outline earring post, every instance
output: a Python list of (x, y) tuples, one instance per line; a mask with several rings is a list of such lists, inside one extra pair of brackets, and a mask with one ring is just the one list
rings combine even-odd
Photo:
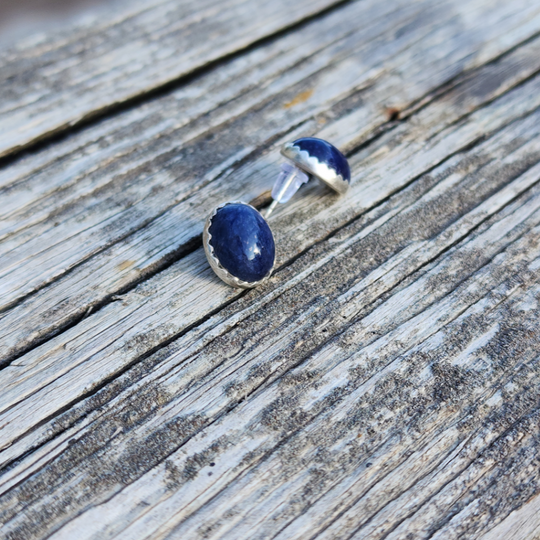
[(274, 199), (270, 205), (267, 209), (265, 213), (265, 219), (269, 219), (268, 218), (273, 211), (277, 205), (279, 201)]

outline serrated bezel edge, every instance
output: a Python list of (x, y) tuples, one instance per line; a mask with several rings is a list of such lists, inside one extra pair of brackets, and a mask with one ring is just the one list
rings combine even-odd
[(349, 182), (343, 178), (341, 174), (337, 174), (335, 170), (331, 168), (325, 163), (320, 162), (316, 157), (312, 156), (306, 151), (297, 146), (293, 143), (285, 143), (281, 149), (281, 154), (292, 161), (300, 168), (317, 177), (332, 189), (340, 194), (346, 193), (349, 188)]

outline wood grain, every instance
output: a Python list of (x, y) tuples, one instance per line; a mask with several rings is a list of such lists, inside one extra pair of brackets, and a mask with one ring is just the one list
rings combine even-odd
[[(532, 538), (538, 530), (540, 414), (540, 326), (540, 48), (538, 7), (530, 2), (365, 2), (349, 3), (220, 65), (163, 96), (144, 102), (8, 164), (0, 178), (9, 206), (2, 209), (3, 313), (0, 322), (5, 366), (0, 373), (0, 535), (9, 539), (156, 539), (459, 539)], [(339, 199), (312, 182), (270, 221), (279, 247), (278, 271), (264, 287), (242, 292), (221, 284), (207, 265), (198, 237), (207, 210), (230, 197), (268, 201), (265, 193), (277, 169), (279, 144), (299, 134), (318, 134), (347, 150), (353, 174), (351, 193)]]
[[(172, 339), (240, 294), (212, 278), (201, 248), (153, 280), (147, 281), (142, 289), (106, 307), (65, 333), (28, 353), (1, 372), (0, 377), (5, 390), (0, 398), (0, 410), (5, 412), (3, 424), (7, 442), (15, 440), (40, 418), (44, 418), (98, 386), (106, 379), (165, 341)], [(486, 108), (468, 116), (466, 123), (450, 122), (449, 128), (434, 138), (429, 125), (436, 131), (442, 127), (438, 111), (447, 110), (447, 103), (461, 100), (467, 89), (476, 90), (476, 84), (472, 79), (443, 99), (444, 106), (436, 102), (422, 110), (415, 122), (407, 123), (378, 141), (380, 148), (386, 149), (390, 140), (405, 140), (390, 153), (370, 148), (368, 157), (360, 155), (351, 163), (369, 175), (370, 161), (379, 161), (378, 171), (385, 180), (372, 186), (357, 182), (357, 194), (351, 194), (346, 202), (341, 202), (339, 211), (350, 218), (349, 208), (360, 206), (360, 201), (376, 200), (383, 198), (378, 189), (384, 189), (383, 194), (408, 182), (400, 172), (403, 167), (409, 167), (409, 178), (414, 178), (436, 163), (475, 141), (481, 133), (486, 134), (491, 126), (494, 131), (509, 123), (507, 145), (524, 130), (535, 130), (536, 115), (532, 115), (516, 132), (512, 121), (538, 106), (538, 77), (533, 79)], [(312, 196), (298, 200), (298, 207), (288, 207), (295, 212), (296, 222), (284, 213), (282, 219), (288, 226), (288, 231), (276, 220), (276, 235), (282, 251), (289, 248), (289, 258), (294, 257), (299, 247), (304, 248), (316, 239), (315, 232), (321, 221), (327, 226), (331, 223), (330, 215), (336, 218), (335, 206), (320, 197), (320, 190), (314, 189)], [(418, 147), (408, 142), (421, 131), (430, 145), (417, 138), (418, 146), (424, 146), (423, 161), (415, 165)], [(531, 142), (517, 157), (518, 161), (536, 159), (535, 143)], [(36, 403), (41, 403), (40, 388), (48, 395), (48, 401), (35, 416)], [(63, 390), (66, 384), (71, 388), (69, 394)], [(52, 398), (53, 394), (59, 396), (60, 402)], [(319, 235), (328, 234), (323, 228)], [(145, 335), (144, 339), (139, 338), (142, 331)]]
[[(2, 303), (5, 309), (31, 294), (1, 319), (2, 337), (6, 342), (4, 362), (72, 323), (189, 251), (199, 238), (206, 215), (220, 202), (241, 198), (249, 201), (269, 189), (276, 175), (279, 144), (301, 133), (318, 133), (345, 148), (353, 148), (387, 125), (386, 105), (398, 102), (403, 110), (433, 92), (449, 78), (488, 55), (504, 52), (488, 37), (500, 29), (484, 24), (468, 48), (463, 45), (464, 37), (474, 31), (445, 4), (440, 8), (392, 4), (394, 17), (380, 13), (382, 28), (370, 24), (349, 36), (360, 20), (372, 22), (380, 11), (379, 3), (362, 2), (347, 7), (295, 34), (290, 70), (283, 72), (283, 58), (267, 63), (270, 78), (279, 73), (278, 83), (263, 86), (263, 95), (256, 89), (252, 99), (232, 100), (234, 110), (218, 108), (215, 127), (207, 114), (200, 121), (186, 127), (188, 138), (195, 129), (195, 139), (180, 147), (181, 131), (173, 129), (169, 136), (161, 120), (181, 117), (182, 111), (169, 106), (183, 101), (178, 96), (149, 105), (150, 111), (135, 111), (118, 120), (105, 123), (58, 147), (48, 166), (40, 155), (21, 164), (27, 178), (12, 166), (9, 171), (17, 198), (22, 190), (22, 211), (15, 211), (7, 220), (9, 235), (2, 243)], [(311, 235), (298, 234), (294, 254), (393, 192), (405, 179), (399, 176), (394, 184), (386, 181), (373, 184), (365, 193), (367, 182), (357, 183), (357, 196), (336, 215), (334, 210), (311, 222)], [(494, 73), (492, 86), (486, 85), (487, 100), (527, 77), (537, 69), (538, 51), (532, 47), (503, 66), (512, 72), (499, 87)], [(343, 26), (346, 36), (298, 66), (309, 50), (309, 43), (319, 51), (323, 29), (335, 40), (334, 29), (349, 20), (352, 27)], [(307, 87), (316, 89), (308, 101), (291, 108), (282, 107)], [(507, 18), (507, 4), (502, 1), (499, 13), (491, 5), (478, 4), (496, 20)], [(149, 131), (135, 130), (135, 139), (127, 144), (125, 136), (149, 114)], [(269, 46), (268, 54), (291, 47), (290, 37)], [(58, 178), (49, 199), (43, 191), (49, 177)], [(39, 202), (26, 207), (28, 191), (38, 190)], [(529, 17), (524, 4), (522, 25), (540, 24), (540, 20)], [(238, 64), (234, 64), (231, 91), (238, 91)], [(115, 135), (105, 136), (119, 121), (123, 126)], [(395, 40), (399, 24), (408, 31)], [(426, 59), (421, 70), (416, 64), (418, 55)], [(254, 51), (252, 61), (260, 64), (260, 51)], [(513, 40), (511, 32), (501, 44), (506, 47)], [(224, 115), (234, 115), (234, 119), (223, 126)], [(40, 223), (26, 226), (38, 216)], [(254, 108), (261, 98), (266, 105)], [(286, 254), (286, 237), (281, 243)], [(96, 272), (103, 278), (96, 284)], [(247, 106), (243, 115), (237, 108)]]
[(540, 535), (540, 524), (537, 518), (540, 508), (540, 498), (537, 496), (517, 510), (513, 511), (508, 517), (482, 537), (482, 540), (496, 540), (500, 538), (506, 538), (510, 540), (532, 539), (536, 540)]
[[(354, 528), (404, 488), (402, 469), (442, 475), (451, 477), (479, 457), (477, 479), (487, 468), (505, 464), (494, 456), (486, 463), (482, 452), (500, 457), (511, 451), (513, 439), (521, 440), (519, 424), (515, 434), (492, 447), (508, 429), (508, 415), (501, 416), (501, 400), (522, 415), (538, 404), (536, 394), (522, 393), (537, 384), (537, 329), (534, 320), (539, 241), (540, 206), (537, 187), (509, 205), (447, 253), (429, 263), (425, 271), (397, 284), (390, 295), (373, 304), (353, 289), (336, 286), (333, 297), (314, 286), (335, 273), (351, 253), (345, 250), (340, 260), (333, 256), (317, 275), (280, 295), (273, 304), (262, 306), (195, 356), (185, 355), (185, 344), (161, 358), (154, 385), (145, 377), (111, 402), (109, 410), (98, 409), (93, 418), (84, 418), (90, 429), (76, 424), (66, 436), (60, 457), (47, 456), (37, 475), (11, 489), (8, 500), (14, 507), (24, 499), (25, 509), (7, 522), (8, 530), (30, 535), (35, 528), (66, 521), (66, 498), (75, 515), (84, 507), (88, 510), (58, 535), (69, 538), (75, 530), (91, 535), (118, 532), (132, 522), (125, 534), (128, 539), (151, 533), (153, 524), (174, 527), (164, 516), (186, 517), (219, 492), (227, 515), (235, 489), (244, 507), (233, 514), (238, 521), (222, 518), (215, 504), (206, 509), (208, 513), (188, 519), (177, 534), (198, 537), (197, 528), (221, 521), (240, 535), (239, 525), (254, 525), (244, 515), (260, 508), (263, 514), (270, 508), (265, 495), (289, 500), (304, 489), (318, 498), (334, 485), (341, 493), (354, 480), (361, 494), (396, 467), (407, 464), (394, 472), (394, 483), (378, 485), (378, 503), (365, 499), (366, 511), (351, 508), (352, 520), (340, 520), (342, 529)], [(308, 495), (298, 507), (285, 506), (285, 515), (263, 518), (260, 526), (283, 524), (315, 502)], [(330, 492), (330, 502), (321, 503), (330, 521), (348, 499)], [(474, 478), (457, 478), (452, 490), (476, 490)], [(424, 482), (425, 502), (440, 510), (442, 502), (428, 497), (438, 486)], [(267, 326), (270, 317), (281, 317), (280, 333)], [(455, 494), (443, 499), (451, 514), (455, 509)], [(240, 480), (253, 466), (251, 487)], [(318, 454), (324, 448), (333, 454), (333, 459)], [(476, 436), (470, 434), (474, 426), (484, 426)], [(87, 474), (99, 462), (98, 476)], [(63, 446), (60, 440), (52, 440), (48, 447)], [(305, 516), (306, 527), (313, 527), (313, 518)], [(320, 467), (320, 484), (312, 485)], [(323, 519), (320, 509), (313, 507), (313, 514)], [(473, 384), (480, 376), (490, 383)], [(264, 457), (275, 447), (275, 458)], [(326, 340), (324, 329), (336, 338)], [(478, 421), (466, 429), (473, 415)], [(315, 333), (321, 341), (305, 338)], [(505, 482), (504, 501), (510, 487)], [(335, 427), (329, 435), (329, 422)]]
[(142, 96), (267, 37), (292, 26), (336, 4), (330, 0), (300, 0), (293, 3), (280, 1), (206, 0), (176, 2), (172, 0), (139, 0), (118, 5), (106, 20), (93, 20), (57, 35), (32, 38), (0, 53), (0, 123), (3, 128), (0, 134), (0, 157), (19, 150), (76, 124), (106, 112), (121, 104)]

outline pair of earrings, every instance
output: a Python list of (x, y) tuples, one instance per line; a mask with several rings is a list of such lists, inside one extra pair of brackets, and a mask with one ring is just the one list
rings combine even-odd
[(238, 288), (252, 288), (258, 286), (269, 278), (275, 266), (275, 242), (270, 228), (266, 220), (278, 203), (286, 203), (297, 190), (313, 176), (319, 179), (339, 194), (343, 194), (348, 190), (350, 182), (350, 169), (346, 158), (336, 147), (326, 141), (315, 138), (301, 138), (283, 146), (280, 153), (291, 161), (282, 164), (280, 173), (272, 191), (273, 200), (264, 217), (254, 208), (248, 204), (236, 201), (228, 202), (215, 208), (206, 221), (203, 234), (203, 242), (206, 255), (210, 265), (219, 278), (231, 286)]

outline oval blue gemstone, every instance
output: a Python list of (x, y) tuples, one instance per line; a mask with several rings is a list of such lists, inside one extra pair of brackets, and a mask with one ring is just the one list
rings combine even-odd
[(319, 162), (324, 163), (331, 168), (346, 181), (350, 183), (351, 178), (349, 165), (346, 158), (336, 147), (324, 140), (311, 137), (306, 137), (295, 140), (292, 144), (309, 153), (309, 155), (316, 158)]
[(231, 203), (217, 210), (217, 213), (213, 216), (209, 230), (211, 236), (210, 243), (219, 262), (229, 273), (243, 281), (250, 283), (256, 282), (266, 277), (273, 267), (275, 258), (275, 245), (272, 233), (267, 223), (257, 210), (245, 204)]

